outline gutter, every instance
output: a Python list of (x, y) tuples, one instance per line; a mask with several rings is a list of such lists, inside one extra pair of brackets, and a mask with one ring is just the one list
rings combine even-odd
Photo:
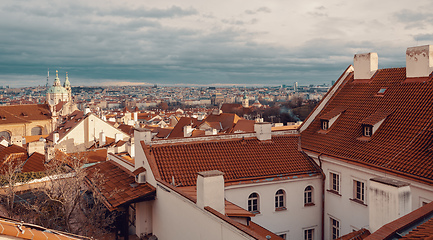
[(322, 161), (320, 157), (321, 157), (322, 153), (321, 152), (318, 156), (319, 164), (321, 172), (323, 178), (322, 183), (322, 223), (321, 230), (322, 228), (321, 235), (321, 239), (324, 239), (325, 221), (325, 184), (326, 176), (324, 172), (323, 173), (322, 165)]

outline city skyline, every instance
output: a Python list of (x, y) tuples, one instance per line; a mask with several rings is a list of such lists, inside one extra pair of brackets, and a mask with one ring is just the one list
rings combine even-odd
[(47, 68), (51, 69), (49, 86), (54, 79), (54, 71), (59, 69), (60, 79), (64, 79), (64, 73), (68, 71), (72, 85), (96, 85), (136, 84), (184, 86), (261, 86), (292, 85), (295, 81), (302, 85), (332, 83), (351, 62), (355, 53), (377, 52), (379, 56), (379, 68), (405, 67), (405, 47), (433, 43), (433, 21), (428, 11), (433, 5), (430, 1), (378, 1), (346, 2), (341, 1), (311, 2), (279, 1), (230, 1), (173, 1), (153, 2), (131, 1), (126, 2), (84, 1), (6, 1), (0, 2), (0, 85), (15, 87), (46, 85)]

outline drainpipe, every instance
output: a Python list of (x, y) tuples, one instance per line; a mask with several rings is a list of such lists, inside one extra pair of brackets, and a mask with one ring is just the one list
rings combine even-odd
[(322, 212), (322, 224), (321, 229), (322, 227), (321, 236), (322, 234), (321, 239), (324, 239), (325, 220), (325, 182), (326, 176), (324, 172), (323, 173), (322, 164), (322, 159), (320, 158), (322, 154), (321, 152), (318, 156), (319, 164), (322, 176)]

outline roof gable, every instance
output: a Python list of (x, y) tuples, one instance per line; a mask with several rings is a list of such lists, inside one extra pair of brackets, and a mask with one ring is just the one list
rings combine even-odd
[[(433, 132), (429, 130), (433, 128), (433, 81), (429, 80), (424, 82), (406, 82), (405, 68), (394, 68), (390, 69), (380, 69), (369, 83), (356, 83), (353, 79), (353, 74), (349, 74), (336, 92), (329, 100), (321, 112), (325, 113), (339, 107), (347, 107), (345, 113), (341, 115), (332, 130), (325, 134), (317, 134), (320, 127), (320, 117), (315, 117), (302, 133), (302, 149), (330, 155), (339, 158), (350, 159), (366, 164), (409, 174), (415, 178), (420, 178), (433, 182), (433, 164), (430, 160), (433, 156), (433, 151), (428, 150), (432, 145)], [(362, 137), (362, 124), (376, 124), (386, 117), (386, 119), (372, 137), (370, 141), (360, 141), (356, 138)], [(376, 92), (385, 87), (387, 92), (382, 96), (378, 97)]]

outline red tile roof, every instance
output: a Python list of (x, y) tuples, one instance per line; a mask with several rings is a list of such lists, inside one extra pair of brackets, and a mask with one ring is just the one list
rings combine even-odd
[(370, 235), (370, 231), (366, 229), (363, 228), (357, 231), (354, 231), (339, 238), (337, 239), (340, 240), (362, 240), (366, 238), (366, 237)]
[[(397, 236), (401, 235), (404, 231), (416, 226), (416, 228), (404, 236), (402, 239), (431, 239), (429, 237), (433, 236), (433, 202), (430, 203), (407, 214), (383, 226), (379, 229), (366, 238), (366, 240), (374, 240), (391, 239), (394, 237), (401, 238)], [(422, 223), (422, 220), (428, 220), (424, 223)], [(396, 237), (396, 233), (400, 233), (397, 235)]]
[(57, 126), (56, 130), (50, 133), (50, 134), (47, 138), (47, 140), (53, 141), (53, 134), (57, 132), (58, 134), (59, 132), (59, 140), (63, 138), (69, 131), (80, 123), (86, 117), (82, 111), (76, 110), (65, 118), (63, 122)]
[(47, 104), (29, 104), (27, 105), (20, 105), (0, 106), (0, 124), (7, 124), (28, 123), (37, 120), (51, 120), (51, 114), (49, 108)]
[(91, 182), (94, 181), (95, 173), (98, 172), (103, 175), (102, 186), (96, 186), (105, 199), (104, 203), (109, 210), (111, 211), (124, 204), (147, 199), (153, 199), (156, 193), (156, 189), (148, 183), (143, 183), (139, 184), (135, 182), (135, 177), (131, 173), (124, 170), (112, 161), (106, 161), (87, 168), (88, 174), (87, 181), (91, 186), (95, 187)]
[(191, 125), (193, 128), (197, 126), (201, 121), (199, 121), (195, 118), (187, 117), (182, 117), (178, 122), (171, 132), (168, 136), (167, 138), (180, 138), (184, 137), (184, 133), (183, 130), (184, 126), (189, 125)]
[(298, 135), (286, 135), (284, 136), (273, 136), (271, 141), (262, 142), (255, 138), (245, 139), (239, 139), (221, 140), (201, 142), (182, 142), (173, 144), (148, 146), (141, 142), (143, 148), (145, 152), (156, 178), (160, 177), (164, 181), (171, 183), (173, 177), (177, 186), (179, 183), (183, 186), (193, 186), (196, 184), (197, 172), (215, 170), (223, 171), (226, 184), (261, 179), (268, 181), (286, 178), (294, 178), (316, 174), (320, 174), (318, 167), (307, 157), (298, 151)]
[(0, 217), (0, 236), (9, 236), (13, 238), (6, 238), (9, 239), (35, 239), (58, 240), (66, 240), (91, 239), (86, 237), (76, 235), (45, 228), (37, 225), (25, 223), (3, 217)]
[(203, 122), (207, 122), (211, 123), (211, 122), (215, 123), (216, 122), (220, 123), (221, 127), (221, 132), (230, 133), (233, 128), (238, 121), (244, 118), (242, 118), (235, 114), (231, 113), (222, 113), (218, 115), (216, 115), (212, 114), (207, 116), (203, 121)]
[[(393, 68), (391, 69), (380, 69), (369, 83), (358, 83), (353, 80), (353, 73), (349, 74), (321, 112), (325, 113), (339, 107), (346, 107), (346, 110), (333, 125), (332, 129), (326, 134), (319, 134), (320, 126), (320, 114), (301, 134), (302, 149), (316, 152), (353, 162), (404, 175), (408, 177), (433, 184), (433, 151), (427, 150), (432, 146), (433, 130), (433, 82), (430, 77), (426, 82), (406, 82), (405, 68)], [(387, 115), (385, 120), (369, 141), (361, 141), (362, 131), (362, 123), (373, 123)], [(377, 96), (377, 92), (382, 88), (388, 88), (382, 96)]]
[(250, 120), (240, 119), (236, 124), (231, 131), (231, 133), (242, 132), (246, 133), (249, 132), (254, 132), (254, 126), (255, 122), (254, 120)]
[(45, 163), (45, 155), (41, 154), (37, 152), (34, 152), (27, 160), (24, 164), (22, 168), (22, 172), (38, 172), (46, 170)]

